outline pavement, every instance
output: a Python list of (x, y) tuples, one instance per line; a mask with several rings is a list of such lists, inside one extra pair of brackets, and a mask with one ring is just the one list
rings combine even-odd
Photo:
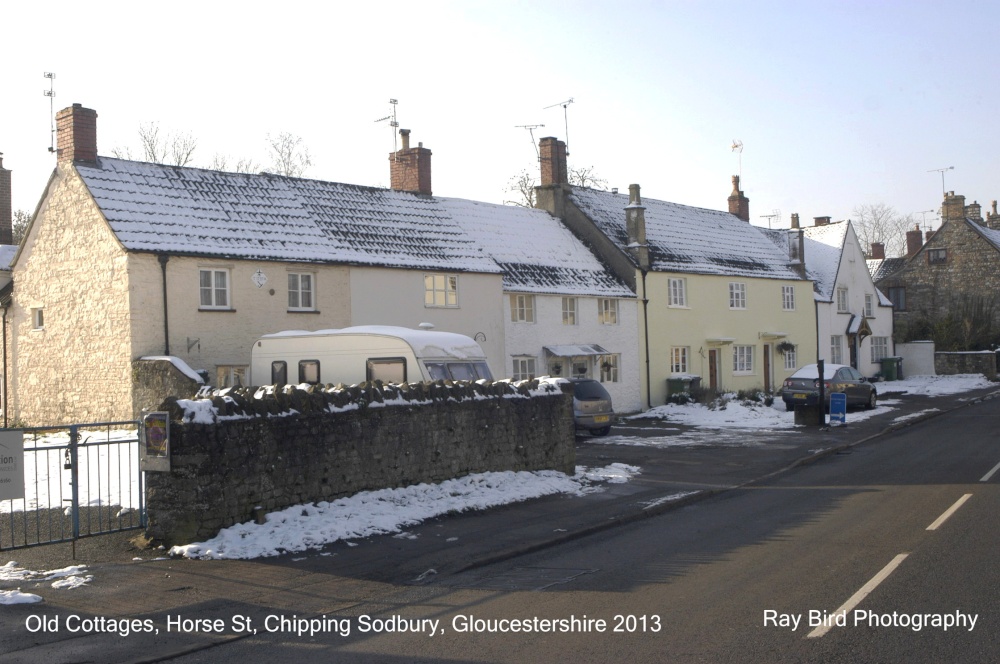
[[(668, 422), (644, 419), (619, 420), (606, 440), (582, 435), (577, 438), (577, 465), (599, 468), (615, 462), (638, 466), (642, 471), (626, 483), (602, 485), (605, 490), (580, 496), (555, 495), (481, 511), (446, 515), (407, 529), (408, 537), (379, 536), (352, 542), (337, 542), (318, 550), (250, 561), (166, 559), (162, 550), (145, 548), (135, 531), (82, 539), (74, 545), (57, 544), (0, 552), (0, 565), (11, 559), (24, 569), (47, 570), (82, 564), (93, 581), (73, 590), (53, 589), (51, 580), (0, 581), (0, 590), (17, 589), (42, 596), (44, 603), (0, 606), (0, 652), (25, 652), (24, 658), (9, 661), (65, 661), (62, 642), (72, 637), (75, 662), (90, 656), (106, 661), (153, 661), (182, 652), (193, 652), (239, 636), (231, 630), (219, 635), (196, 633), (171, 635), (157, 655), (140, 657), (113, 649), (126, 647), (127, 640), (85, 639), (63, 631), (27, 633), (23, 621), (31, 614), (150, 618), (160, 626), (169, 614), (202, 615), (223, 611), (226, 616), (282, 612), (304, 616), (350, 611), (361, 593), (370, 601), (405, 604), (407, 595), (444, 578), (652, 516), (758, 482), (828, 455), (849, 452), (852, 447), (949, 411), (996, 399), (1000, 389), (990, 388), (948, 396), (892, 395), (898, 401), (891, 412), (854, 422), (835, 427), (800, 427), (783, 431), (721, 430), (710, 432)], [(642, 440), (675, 436), (691, 441), (683, 446), (643, 446)]]

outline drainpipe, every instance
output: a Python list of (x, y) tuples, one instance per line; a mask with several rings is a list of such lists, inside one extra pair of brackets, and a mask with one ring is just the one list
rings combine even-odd
[(167, 272), (167, 264), (169, 260), (169, 255), (163, 254), (159, 254), (157, 257), (161, 266), (162, 274), (163, 307), (164, 323), (164, 338), (165, 350), (164, 354), (170, 356), (169, 335), (168, 312)]
[(645, 348), (645, 352), (647, 399), (647, 409), (651, 409), (651, 368), (649, 350), (650, 346), (649, 342), (648, 321), (648, 302), (646, 284), (647, 271), (643, 270), (641, 273), (642, 278), (643, 300), (643, 315)]
[(7, 320), (8, 306), (4, 306), (2, 314), (2, 338), (3, 348), (2, 352), (3, 372), (2, 395), (3, 413), (3, 429), (8, 428), (8, 415), (9, 409), (8, 396), (7, 343)]

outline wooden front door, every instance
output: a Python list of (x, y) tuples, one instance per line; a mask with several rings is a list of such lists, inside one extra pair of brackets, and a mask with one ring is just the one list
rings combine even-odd
[(718, 367), (718, 349), (711, 349), (708, 351), (709, 367), (709, 388), (715, 391), (719, 390)]
[(769, 392), (772, 390), (771, 379), (771, 348), (770, 344), (765, 344), (763, 348), (763, 360), (764, 382), (764, 388), (765, 392)]

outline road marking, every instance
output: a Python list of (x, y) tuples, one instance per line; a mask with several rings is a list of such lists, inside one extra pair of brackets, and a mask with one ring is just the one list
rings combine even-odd
[(980, 482), (985, 482), (989, 481), (992, 477), (1000, 468), (1000, 463), (999, 463), (991, 469), (984, 477), (980, 479)]
[(926, 528), (926, 530), (931, 531), (935, 530), (939, 527), (970, 498), (972, 497), (972, 494), (965, 494), (959, 499), (947, 510), (940, 516), (931, 525)]
[[(853, 609), (884, 580), (906, 559), (909, 554), (904, 553), (898, 555), (850, 598), (846, 602), (833, 612), (834, 615), (845, 614)], [(834, 626), (833, 624), (817, 626), (813, 631), (808, 634), (806, 638), (818, 638), (823, 636)]]

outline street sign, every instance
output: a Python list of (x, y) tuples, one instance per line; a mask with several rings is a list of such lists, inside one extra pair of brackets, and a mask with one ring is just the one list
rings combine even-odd
[(23, 432), (19, 430), (5, 430), (0, 432), (0, 500), (21, 499), (25, 498), (24, 469), (23, 461), (24, 457)]
[(845, 393), (831, 393), (830, 398), (830, 425), (836, 423), (841, 425), (846, 424), (847, 396)]

